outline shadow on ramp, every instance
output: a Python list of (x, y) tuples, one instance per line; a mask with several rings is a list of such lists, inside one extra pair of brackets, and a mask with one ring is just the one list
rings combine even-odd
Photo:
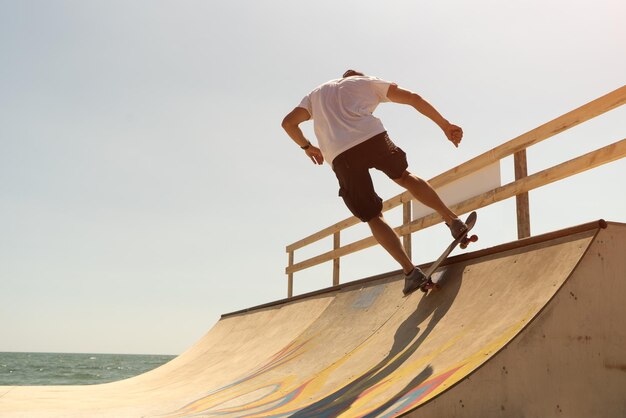
[[(394, 336), (394, 343), (387, 356), (363, 375), (347, 385), (329, 395), (291, 415), (298, 418), (335, 417), (350, 409), (351, 405), (360, 397), (362, 393), (384, 381), (400, 368), (419, 348), (452, 306), (461, 286), (463, 271), (463, 266), (451, 266), (441, 274), (440, 280), (446, 282), (441, 289), (421, 298), (419, 303), (415, 310), (398, 328)], [(433, 375), (432, 367), (428, 365), (401, 391), (375, 410), (363, 416), (370, 418), (376, 417), (392, 406), (409, 392), (423, 383)], [(426, 321), (430, 316), (431, 318), (423, 333), (417, 325)], [(413, 295), (407, 302), (414, 298)]]

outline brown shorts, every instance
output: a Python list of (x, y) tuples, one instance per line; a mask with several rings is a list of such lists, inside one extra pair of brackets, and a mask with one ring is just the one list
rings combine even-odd
[(339, 182), (340, 189), (339, 194), (350, 211), (363, 222), (367, 222), (380, 214), (382, 209), (382, 200), (375, 192), (369, 169), (374, 168), (384, 172), (391, 180), (400, 178), (408, 166), (405, 152), (394, 144), (385, 131), (356, 146), (342, 153), (333, 160), (333, 169)]

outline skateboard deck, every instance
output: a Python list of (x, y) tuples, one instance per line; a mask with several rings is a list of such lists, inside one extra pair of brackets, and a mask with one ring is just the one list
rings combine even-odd
[(466, 220), (464, 221), (468, 228), (466, 232), (454, 240), (444, 251), (436, 261), (432, 263), (424, 273), (428, 280), (420, 289), (422, 292), (426, 293), (430, 290), (440, 288), (437, 284), (432, 281), (432, 276), (439, 267), (447, 258), (452, 251), (460, 244), (461, 248), (465, 249), (471, 242), (475, 242), (479, 239), (477, 235), (469, 235), (469, 233), (475, 225), (477, 218), (477, 214), (475, 211), (470, 213)]

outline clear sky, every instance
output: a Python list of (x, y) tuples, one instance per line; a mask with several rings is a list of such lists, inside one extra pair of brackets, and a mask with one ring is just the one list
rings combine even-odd
[[(455, 150), (434, 124), (408, 107), (384, 103), (377, 111), (395, 142), (407, 152), (412, 172), (428, 179), (591, 100), (622, 86), (626, 81), (626, 4), (621, 0), (425, 1), (214, 1), (108, 0), (104, 1), (0, 0), (0, 351), (106, 352), (179, 354), (212, 327), (222, 314), (286, 297), (285, 246), (350, 215), (337, 195), (337, 183), (329, 166), (315, 167), (279, 127), (282, 119), (311, 89), (352, 67), (416, 91), (466, 132), (460, 148)], [(530, 193), (533, 234), (546, 232), (602, 218), (626, 223), (625, 159), (603, 167)], [(626, 105), (528, 150), (531, 173), (626, 137)], [(513, 200), (479, 211), (480, 248), (510, 241), (516, 238)], [(399, 268), (378, 247), (344, 260), (344, 280), (353, 280)], [(442, 225), (414, 237), (414, 261), (425, 262), (435, 258), (450, 238)], [(296, 294), (330, 285), (329, 264), (296, 275)], [(399, 187), (376, 174), (377, 191), (385, 199), (400, 193)], [(502, 162), (503, 182), (512, 181), (512, 159)], [(368, 229), (360, 224), (352, 234), (362, 237)], [(332, 241), (323, 241), (321, 251), (331, 249)], [(310, 124), (305, 130), (313, 141)]]

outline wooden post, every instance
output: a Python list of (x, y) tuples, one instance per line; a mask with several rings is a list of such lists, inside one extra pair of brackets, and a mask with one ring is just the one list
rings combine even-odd
[[(293, 296), (293, 272), (289, 272), (291, 273), (288, 273), (288, 298), (294, 297)], [(292, 267), (294, 263), (294, 251), (289, 251), (289, 255), (288, 264), (289, 267)]]
[[(530, 220), (529, 197), (528, 191), (516, 196), (517, 216), (518, 239), (529, 238), (531, 234), (530, 229)], [(526, 150), (524, 149), (514, 154), (515, 181), (528, 176)]]
[[(340, 281), (340, 258), (338, 257), (333, 259), (333, 286), (339, 285)], [(340, 233), (339, 231), (333, 234), (333, 250), (337, 250), (341, 247), (340, 240)]]
[[(410, 200), (406, 202), (403, 202), (403, 226), (408, 225), (411, 221), (411, 202)], [(411, 233), (403, 235), (403, 244), (405, 251), (410, 258), (412, 258), (412, 250)]]

